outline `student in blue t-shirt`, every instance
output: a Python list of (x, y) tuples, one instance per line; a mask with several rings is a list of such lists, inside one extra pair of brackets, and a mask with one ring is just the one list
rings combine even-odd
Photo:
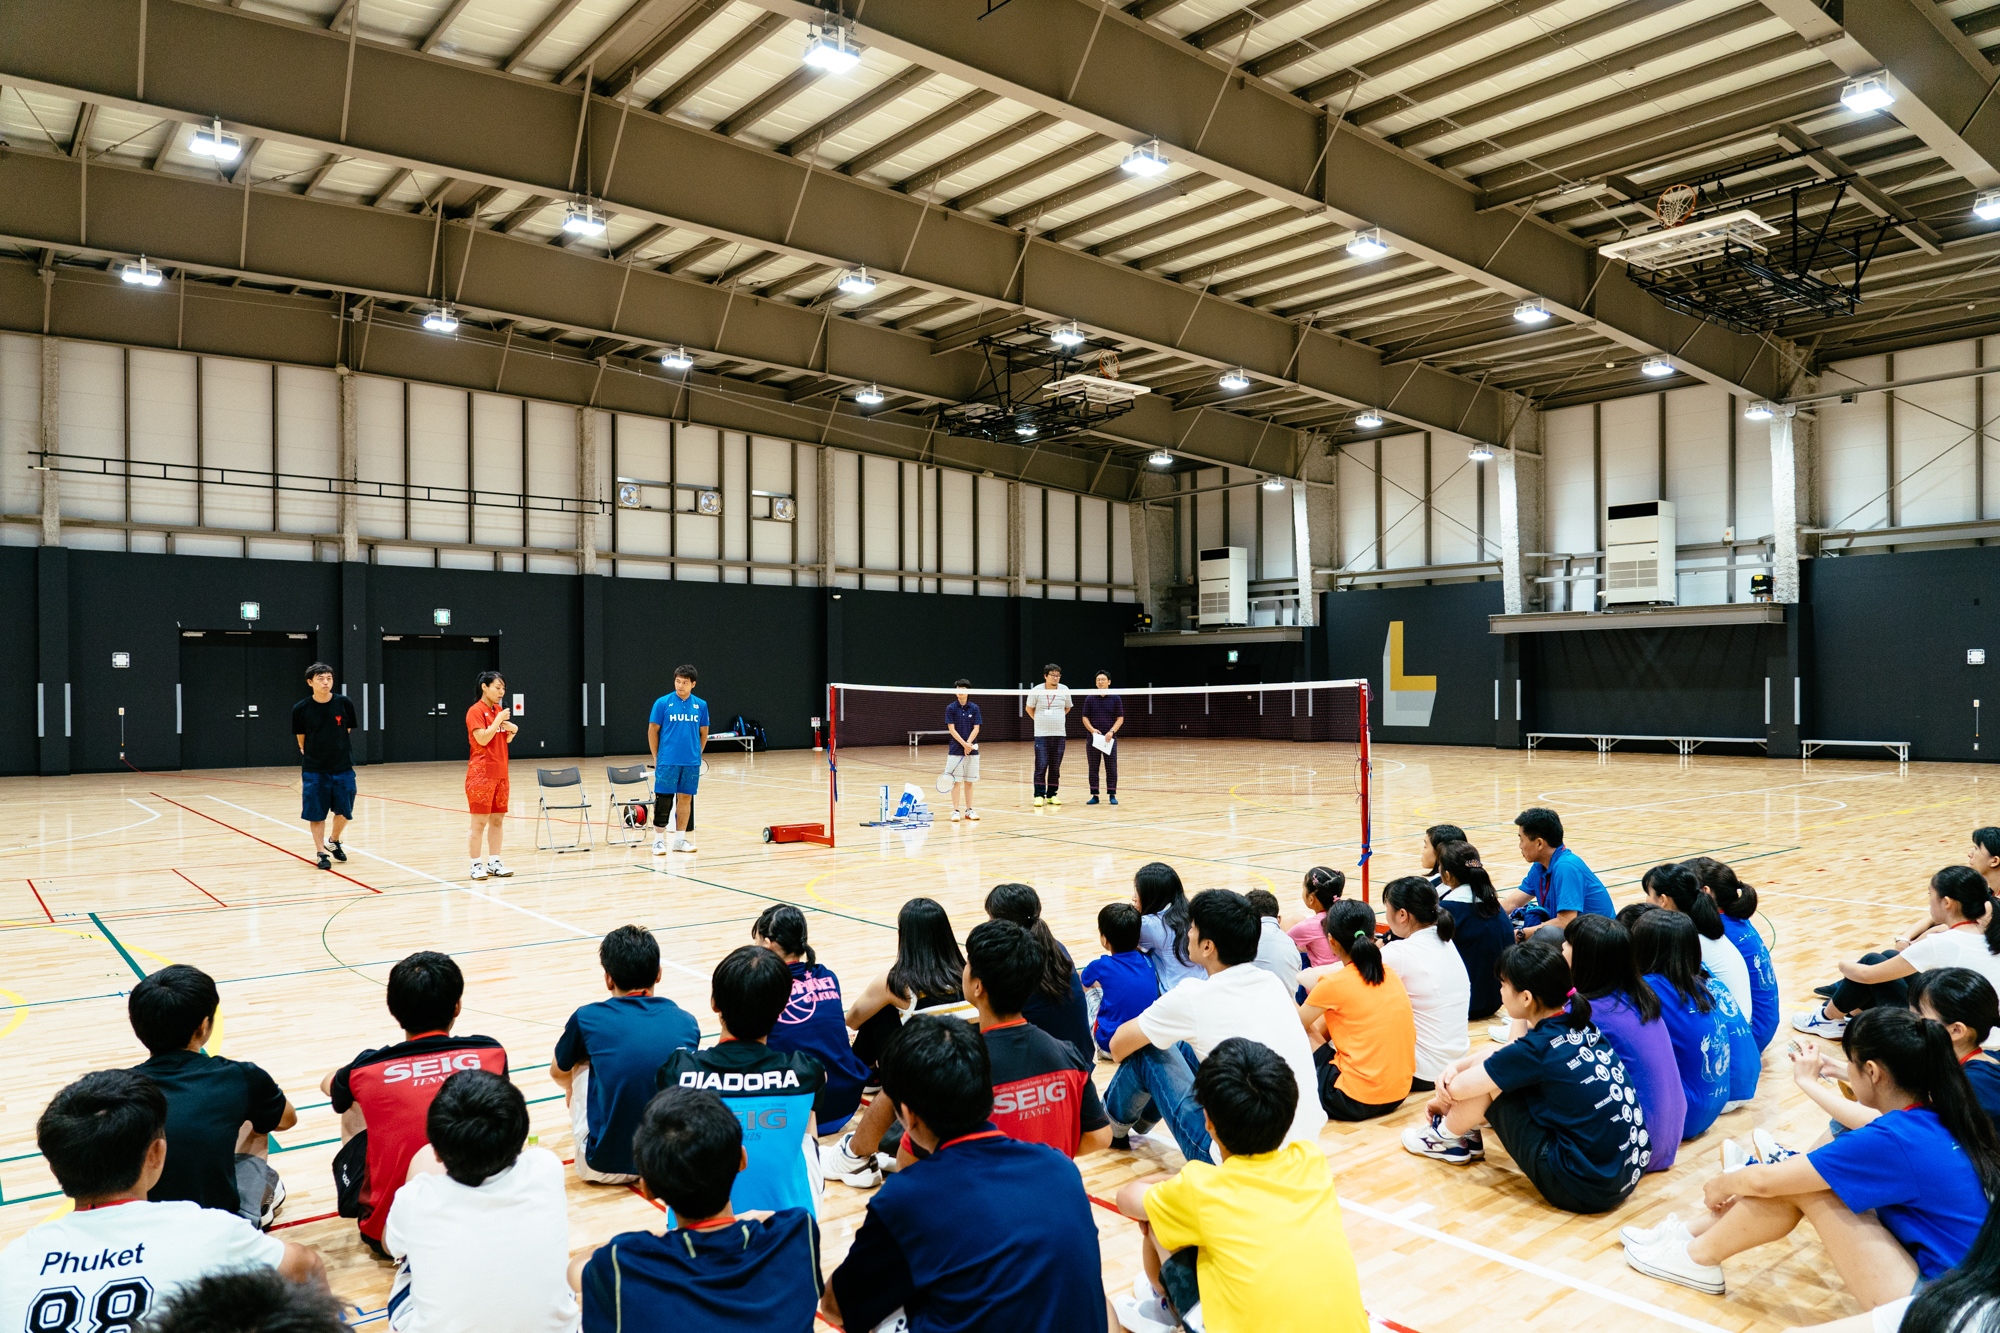
[(1093, 1038), (1099, 1056), (1107, 1059), (1111, 1036), (1124, 1022), (1141, 1014), (1159, 995), (1157, 975), (1148, 956), (1138, 949), (1141, 926), (1138, 910), (1130, 902), (1118, 901), (1101, 907), (1097, 920), (1101, 945), (1106, 953), (1082, 969), (1082, 980), (1093, 1007)]
[[(1686, 1226), (1670, 1215), (1658, 1228), (1621, 1231), (1627, 1263), (1642, 1273), (1713, 1294), (1723, 1294), (1725, 1259), (1787, 1236), (1802, 1220), (1811, 1221), (1844, 1285), (1864, 1309), (1873, 1309), (1907, 1295), (1919, 1281), (1930, 1283), (1966, 1258), (1989, 1212), (1989, 1196), (2000, 1192), (2000, 1141), (1972, 1093), (1944, 1027), (1901, 1008), (1877, 1007), (1853, 1017), (1842, 1036), (1849, 1083), (1859, 1104), (1882, 1114), (1812, 1150), (1718, 1174), (1704, 1188), (1707, 1213)], [(1819, 1068), (1816, 1052), (1794, 1058)]]
[(750, 944), (734, 950), (716, 966), (712, 981), (712, 1006), (722, 1022), (718, 1044), (702, 1050), (682, 1048), (657, 1069), (657, 1087), (715, 1091), (743, 1125), (746, 1162), (731, 1191), (731, 1203), (737, 1210), (803, 1208), (816, 1215), (823, 1182), (818, 1156), (813, 1109), (826, 1081), (822, 1063), (809, 1053), (771, 1048), (767, 1039), (792, 999), (793, 977), (785, 962), (769, 949)]
[(830, 1134), (842, 1129), (858, 1107), (869, 1070), (852, 1049), (838, 977), (818, 961), (807, 939), (807, 921), (799, 908), (785, 903), (765, 908), (750, 931), (755, 942), (783, 958), (792, 976), (791, 998), (768, 1037), (768, 1044), (776, 1050), (805, 1052), (819, 1060), (825, 1072), (825, 1085), (813, 1105), (818, 1134)]
[(1097, 1225), (1080, 1177), (1068, 1158), (1050, 1146), (1012, 1139), (992, 1124), (993, 1095), (987, 1050), (978, 1030), (960, 1019), (925, 1013), (912, 1018), (881, 1058), (882, 1086), (905, 1124), (905, 1143), (917, 1160), (889, 1177), (871, 1199), (845, 1259), (828, 1281), (820, 1312), (831, 1325), (863, 1333), (902, 1310), (912, 1333), (978, 1329), (1035, 1330), (1039, 1333), (1103, 1333), (1107, 1324)]
[(699, 1330), (712, 1333), (810, 1333), (822, 1286), (817, 1222), (808, 1210), (788, 1207), (754, 1219), (738, 1217), (730, 1199), (739, 1173), (747, 1164), (742, 1123), (715, 1093), (676, 1088), (663, 1089), (647, 1106), (633, 1146), (644, 1195), (670, 1209), (661, 1230), (629, 1231), (579, 1253), (570, 1261), (570, 1283), (580, 1292), (584, 1333), (613, 1333), (633, 1329)]
[(699, 678), (695, 667), (684, 664), (675, 668), (673, 693), (659, 697), (652, 709), (648, 730), (650, 750), (655, 767), (655, 836), (653, 855), (662, 855), (669, 851), (696, 852), (693, 808), (710, 721), (707, 702), (691, 693)]
[(1564, 845), (1564, 831), (1559, 815), (1552, 809), (1537, 807), (1524, 810), (1516, 819), (1520, 857), (1531, 866), (1518, 889), (1501, 895), (1502, 907), (1517, 918), (1524, 932), (1544, 923), (1563, 925), (1580, 913), (1613, 916), (1616, 912), (1608, 890), (1578, 855)]
[(1700, 963), (1697, 931), (1691, 917), (1649, 906), (1632, 912), (1630, 931), (1635, 965), (1660, 1002), (1687, 1103), (1682, 1132), (1683, 1141), (1694, 1139), (1706, 1131), (1732, 1099), (1731, 1072), (1733, 1052), (1726, 1020)]
[(1751, 998), (1750, 1022), (1755, 1048), (1761, 1054), (1781, 1024), (1779, 984), (1770, 952), (1752, 920), (1757, 910), (1758, 896), (1754, 888), (1743, 886), (1733, 868), (1710, 857), (1696, 857), (1684, 863), (1697, 874), (1704, 890), (1713, 898), (1719, 910), (1725, 937), (1742, 958), (1748, 974)]
[(553, 1081), (567, 1093), (575, 1146), (574, 1166), (579, 1179), (588, 1183), (629, 1184), (638, 1179), (631, 1151), (632, 1136), (655, 1089), (654, 1072), (674, 1050), (699, 1045), (697, 1021), (671, 999), (653, 994), (662, 972), (657, 942), (646, 928), (627, 924), (608, 933), (600, 942), (599, 957), (610, 999), (584, 1005), (572, 1013), (556, 1045), (549, 1072)]

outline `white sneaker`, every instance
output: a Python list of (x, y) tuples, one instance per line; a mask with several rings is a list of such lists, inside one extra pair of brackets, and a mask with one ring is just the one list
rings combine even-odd
[(488, 859), (488, 874), (494, 877), (512, 877), (514, 872), (505, 867), (500, 857), (494, 856)]
[(1837, 1041), (1844, 1035), (1846, 1019), (1833, 1019), (1826, 1016), (1823, 1005), (1816, 1004), (1792, 1017), (1791, 1024), (1794, 1029), (1802, 1033)]
[(951, 822), (959, 822), (963, 817), (962, 813), (958, 808), (954, 808), (950, 816)]
[(1756, 1160), (1742, 1146), (1732, 1139), (1724, 1139), (1721, 1144), (1721, 1172), (1728, 1173), (1739, 1171)]
[(1798, 1155), (1797, 1151), (1779, 1144), (1767, 1129), (1759, 1127), (1752, 1130), (1751, 1135), (1754, 1152), (1758, 1161), (1766, 1164), (1770, 1164)]
[(1490, 1039), (1497, 1043), (1505, 1044), (1511, 1040), (1511, 1022), (1488, 1025), (1487, 1033)]
[(485, 862), (481, 860), (475, 860), (471, 863), (470, 878), (475, 881), (485, 880), (488, 876), (488, 870)]
[(1718, 1114), (1726, 1114), (1752, 1105), (1752, 1099), (1739, 1099), (1725, 1103)]
[(1687, 1228), (1680, 1220), (1677, 1213), (1670, 1213), (1654, 1228), (1643, 1228), (1636, 1226), (1627, 1226), (1620, 1229), (1619, 1238), (1623, 1244), (1644, 1246), (1655, 1244), (1666, 1238), (1672, 1237), (1692, 1240)]
[(980, 818), (976, 810), (969, 808), (965, 811), (965, 818), (969, 821), (977, 822)]
[(668, 849), (664, 835), (656, 835), (652, 847), (652, 856), (662, 856), (666, 854)]
[(691, 836), (676, 839), (672, 849), (678, 852), (693, 853), (697, 851), (695, 840)]
[(1627, 1264), (1641, 1273), (1712, 1295), (1722, 1295), (1726, 1291), (1722, 1266), (1698, 1264), (1689, 1257), (1689, 1241), (1681, 1236), (1663, 1237), (1651, 1244), (1627, 1245), (1623, 1253)]
[(1455, 1135), (1443, 1129), (1441, 1117), (1432, 1116), (1426, 1125), (1408, 1127), (1400, 1134), (1402, 1144), (1408, 1152), (1455, 1164), (1463, 1164), (1483, 1159), (1483, 1136), (1477, 1128), (1464, 1135)]
[(257, 1225), (260, 1229), (268, 1231), (287, 1198), (287, 1190), (282, 1178), (274, 1175), (274, 1186)]
[(875, 1158), (863, 1159), (852, 1151), (853, 1131), (843, 1135), (835, 1146), (821, 1152), (826, 1177), (860, 1189), (873, 1189), (882, 1183), (883, 1173)]
[(1128, 1294), (1113, 1298), (1113, 1308), (1121, 1328), (1130, 1333), (1176, 1333), (1178, 1326), (1171, 1313), (1159, 1299), (1150, 1295), (1144, 1302)]

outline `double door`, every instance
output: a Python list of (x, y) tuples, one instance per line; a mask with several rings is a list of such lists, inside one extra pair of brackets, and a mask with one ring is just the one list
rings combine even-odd
[(466, 712), (479, 697), (477, 678), (482, 671), (498, 669), (498, 645), (491, 639), (448, 635), (385, 636), (383, 643), (383, 758), (391, 763), (467, 759), (469, 750), (464, 721)]
[(180, 642), (181, 750), (183, 768), (298, 767), (299, 751), (291, 725), (292, 706), (310, 694), (304, 671), (316, 658), (313, 636), (266, 631), (183, 631)]

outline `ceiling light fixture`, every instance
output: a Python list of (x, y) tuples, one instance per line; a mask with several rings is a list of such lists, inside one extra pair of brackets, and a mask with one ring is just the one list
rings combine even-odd
[(1286, 483), (1278, 477), (1272, 476), (1266, 478), (1262, 485), (1262, 489), (1268, 492), (1280, 492), (1286, 489)]
[(1014, 429), (1017, 436), (1025, 438), (1030, 438), (1039, 434), (1039, 427), (1031, 421), (1023, 420), (1017, 422)]
[(1641, 373), (1649, 377), (1659, 378), (1676, 374), (1676, 366), (1665, 356), (1655, 356), (1647, 359), (1640, 366)]
[(1218, 381), (1219, 385), (1222, 389), (1234, 392), (1248, 388), (1251, 382), (1246, 373), (1240, 367), (1225, 371)]
[(1053, 341), (1066, 348), (1072, 348), (1082, 345), (1086, 340), (1086, 335), (1075, 321), (1070, 321), (1060, 325), (1051, 332), (1050, 336)]
[(1516, 321), (1528, 324), (1537, 324), (1545, 322), (1551, 318), (1551, 312), (1539, 297), (1526, 300), (1515, 308), (1513, 316)]
[(1483, 444), (1476, 444), (1468, 452), (1468, 460), (1476, 462), (1484, 462), (1491, 461), (1495, 456), (1494, 451), (1489, 447)]
[(1976, 196), (1972, 211), (1975, 217), (1983, 221), (2000, 220), (2000, 189), (1990, 189), (1979, 192)]
[(440, 302), (427, 310), (423, 317), (422, 326), (427, 331), (446, 333), (451, 333), (458, 327), (459, 321), (451, 305), (445, 302)]
[(1164, 173), (1170, 168), (1170, 160), (1157, 139), (1151, 139), (1131, 149), (1124, 158), (1121, 165), (1126, 172), (1143, 177), (1154, 177)]
[(865, 266), (845, 272), (835, 285), (841, 292), (852, 295), (865, 295), (873, 291), (877, 285), (876, 281), (870, 276)]
[(1150, 454), (1147, 460), (1150, 465), (1159, 468), (1170, 467), (1175, 460), (1173, 454), (1161, 447)]
[(1389, 247), (1382, 239), (1379, 229), (1369, 228), (1355, 233), (1345, 247), (1348, 256), (1360, 260), (1374, 259), (1387, 252)]
[(1887, 108), (1897, 100), (1882, 74), (1870, 74), (1850, 81), (1844, 86), (1840, 95), (1840, 101), (1848, 110), (1857, 114), (1867, 114)]
[(195, 155), (208, 157), (221, 162), (232, 162), (240, 156), (241, 142), (235, 137), (224, 133), (219, 116), (213, 118), (208, 128), (196, 131), (190, 142), (189, 151)]
[(1750, 403), (1744, 413), (1745, 419), (1753, 421), (1768, 421), (1774, 416), (1773, 405), (1767, 400), (1755, 400)]
[(160, 286), (164, 278), (160, 269), (141, 256), (137, 261), (125, 264), (120, 271), (121, 280), (128, 284), (152, 288)]
[(661, 353), (661, 363), (667, 368), (675, 370), (688, 370), (694, 366), (694, 357), (682, 346), (678, 345)]
[(832, 74), (841, 74), (853, 69), (860, 61), (861, 49), (836, 15), (828, 14), (822, 23), (811, 27), (808, 41), (803, 54), (803, 60), (806, 65)]
[(878, 405), (885, 401), (885, 396), (877, 385), (871, 383), (855, 393), (854, 397), (856, 402), (868, 406)]
[(562, 229), (565, 233), (591, 238), (602, 237), (607, 229), (603, 211), (589, 201), (579, 198), (573, 200), (567, 205)]
[(1374, 429), (1383, 426), (1384, 419), (1378, 411), (1372, 408), (1363, 408), (1355, 419), (1355, 424), (1362, 429)]

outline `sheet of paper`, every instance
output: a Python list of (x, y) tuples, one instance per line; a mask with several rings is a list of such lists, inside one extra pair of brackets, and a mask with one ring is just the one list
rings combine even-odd
[(1107, 733), (1093, 733), (1091, 743), (1096, 749), (1109, 754), (1113, 749), (1116, 739)]

